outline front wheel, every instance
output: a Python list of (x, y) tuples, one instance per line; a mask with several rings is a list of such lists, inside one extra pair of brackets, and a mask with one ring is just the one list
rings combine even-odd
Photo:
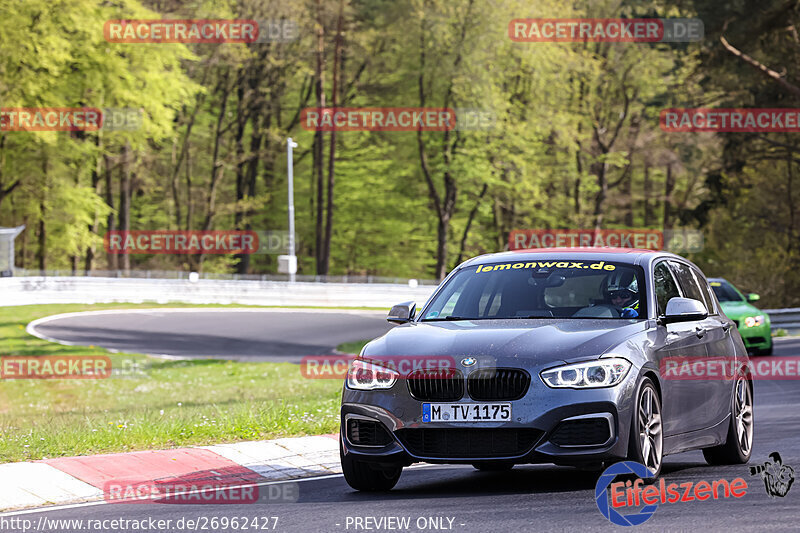
[(653, 383), (649, 378), (644, 378), (641, 383), (637, 394), (629, 444), (628, 458), (645, 466), (654, 473), (654, 479), (660, 475), (663, 454), (663, 439), (661, 407), (658, 393)]
[(342, 443), (340, 441), (340, 456), (342, 468), (345, 480), (351, 488), (361, 491), (387, 491), (392, 489), (398, 481), (402, 472), (402, 466), (384, 468), (372, 463), (357, 460), (353, 458), (352, 454), (345, 454)]
[(731, 418), (725, 444), (709, 448), (703, 449), (703, 454), (709, 465), (743, 464), (748, 462), (751, 456), (754, 426), (752, 389), (749, 381), (742, 373), (737, 378), (731, 408)]

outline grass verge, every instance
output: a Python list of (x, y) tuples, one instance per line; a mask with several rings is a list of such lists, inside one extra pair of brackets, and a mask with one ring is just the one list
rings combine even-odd
[(341, 352), (351, 354), (360, 354), (361, 350), (370, 340), (365, 340), (343, 343), (338, 345), (336, 349)]
[(99, 347), (65, 346), (35, 338), (26, 333), (25, 326), (34, 319), (59, 313), (108, 309), (209, 306), (170, 304), (112, 304), (90, 305), (36, 305), (0, 308), (0, 355), (110, 355), (114, 371), (112, 378), (97, 380), (64, 379), (58, 380), (0, 380), (0, 463), (57, 457), (184, 446), (337, 432), (341, 386), (339, 380), (311, 380), (302, 377), (298, 365), (286, 363), (242, 363), (214, 360), (168, 361), (143, 355), (113, 354)]

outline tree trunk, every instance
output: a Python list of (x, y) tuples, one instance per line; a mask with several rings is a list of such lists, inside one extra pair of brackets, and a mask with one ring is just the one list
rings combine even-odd
[[(451, 171), (452, 147), (450, 143), (450, 130), (444, 130), (442, 140), (442, 149), (444, 192), (443, 196), (439, 195), (428, 165), (424, 138), (421, 129), (417, 129), (417, 142), (422, 172), (429, 190), (429, 195), (438, 219), (437, 230), (437, 262), (435, 268), (437, 279), (443, 279), (447, 273), (448, 233), (449, 225), (454, 212), (457, 193), (457, 185)], [(425, 107), (426, 103), (425, 86), (424, 80), (426, 64), (426, 31), (424, 18), (421, 22), (420, 41), (420, 66), (418, 78), (418, 95), (420, 107)], [(453, 64), (453, 71), (457, 70), (462, 60), (462, 45), (465, 38), (473, 2), (470, 0), (464, 22), (461, 27), (460, 40), (455, 46), (457, 52)], [(451, 78), (443, 99), (442, 107), (446, 108), (450, 107), (450, 101), (453, 91), (454, 82)]]
[(633, 190), (633, 172), (630, 172), (628, 177), (625, 181), (626, 190), (625, 195), (627, 199), (627, 209), (625, 215), (625, 224), (627, 228), (634, 228), (634, 218), (635, 204)]
[(47, 266), (47, 255), (46, 246), (47, 238), (46, 227), (47, 207), (46, 203), (48, 190), (48, 179), (49, 171), (47, 157), (44, 153), (42, 156), (42, 165), (44, 185), (39, 198), (40, 216), (38, 227), (38, 246), (37, 255), (38, 267), (43, 276)]
[[(247, 120), (245, 109), (246, 105), (245, 100), (247, 93), (245, 85), (248, 81), (242, 72), (239, 77), (237, 88), (237, 125), (234, 140), (236, 162), (235, 169), (235, 192), (236, 204), (234, 214), (234, 228), (237, 230), (242, 230), (242, 222), (244, 217), (243, 208), (240, 203), (246, 198), (245, 185), (245, 167), (247, 162), (245, 154), (243, 139)], [(238, 261), (236, 268), (237, 273), (241, 274), (245, 274), (249, 265), (245, 264), (249, 258), (248, 254), (237, 254), (236, 258)]]
[[(187, 124), (186, 131), (177, 160), (173, 161), (172, 191), (173, 195), (173, 201), (176, 207), (176, 218), (177, 228), (180, 229), (182, 220), (181, 221), (179, 191), (177, 179), (183, 159), (187, 158), (187, 169), (186, 179), (189, 186), (191, 185), (191, 181), (189, 165), (189, 149), (191, 133), (194, 124), (198, 113), (204, 102), (206, 93), (202, 92), (198, 96), (196, 100), (195, 106)], [(187, 191), (188, 208), (186, 229), (191, 229), (191, 187)], [(207, 78), (211, 70), (210, 64), (204, 72), (200, 84), (205, 86)]]
[(216, 203), (216, 194), (218, 183), (222, 173), (222, 164), (219, 159), (220, 146), (223, 135), (222, 126), (227, 108), (227, 104), (230, 92), (227, 82), (227, 73), (220, 84), (223, 91), (221, 104), (215, 127), (211, 174), (207, 199), (206, 217), (202, 229), (209, 232), (213, 224), (213, 219), (215, 215)]
[[(130, 143), (126, 142), (123, 149), (122, 162), (122, 176), (120, 181), (119, 194), (119, 226), (122, 231), (130, 231), (130, 207), (132, 162), (131, 161), (131, 150)], [(122, 264), (121, 268), (127, 272), (130, 270), (130, 254), (121, 254), (122, 260)]]
[[(103, 157), (100, 154), (102, 150), (102, 142), (99, 134), (96, 138), (96, 145), (98, 149), (98, 155), (96, 163), (91, 176), (92, 187), (96, 195), (100, 195), (100, 189), (102, 166)], [(87, 247), (85, 255), (84, 270), (88, 272), (94, 269), (95, 249), (93, 245)], [(90, 233), (94, 235), (99, 231), (99, 216), (95, 210), (94, 222), (88, 226)]]
[[(219, 158), (221, 141), (224, 134), (222, 126), (226, 112), (229, 97), (231, 89), (228, 84), (228, 73), (226, 72), (223, 77), (218, 86), (222, 91), (222, 98), (219, 112), (215, 126), (211, 173), (209, 188), (207, 195), (207, 201), (206, 216), (202, 228), (203, 231), (210, 231), (213, 225), (213, 220), (216, 214), (216, 195), (219, 182), (223, 173), (223, 165)], [(197, 254), (197, 264), (195, 265), (198, 271), (202, 270), (202, 265), (204, 258), (204, 254)]]
[[(336, 130), (330, 133), (328, 161), (327, 198), (325, 230), (320, 274), (327, 276), (329, 272), (333, 219), (334, 201), (334, 181), (336, 142)], [(337, 27), (335, 41), (335, 46), (332, 83), (332, 96), (334, 113), (340, 102), (341, 67), (343, 43), (342, 31), (343, 17), (343, 0), (340, 0)]]
[(15, 180), (8, 186), (4, 188), (2, 171), (5, 166), (5, 155), (4, 148), (7, 136), (0, 134), (0, 207), (4, 199), (20, 185), (20, 179)]
[(446, 264), (448, 249), (448, 241), (447, 234), (449, 219), (445, 218), (439, 218), (437, 226), (437, 253), (436, 274), (437, 280), (443, 280), (447, 273), (446, 268)]
[[(323, 162), (324, 158), (323, 131), (316, 131), (314, 138), (314, 146), (313, 169), (316, 179), (316, 224), (315, 228), (316, 254), (316, 269), (317, 275), (324, 275), (323, 269), (324, 245), (323, 234), (324, 173)], [(316, 104), (318, 111), (325, 107), (324, 80), (325, 59), (324, 54), (324, 31), (321, 2), (316, 0), (317, 16), (317, 37), (315, 79)]]
[(796, 243), (794, 227), (795, 227), (795, 209), (793, 201), (793, 169), (792, 152), (787, 150), (787, 196), (789, 212), (788, 239), (786, 251), (790, 255)]
[[(111, 208), (107, 220), (107, 232), (116, 231), (116, 217), (114, 211), (113, 185), (111, 159), (107, 154), (104, 154), (105, 192), (107, 205)], [(118, 254), (108, 253), (107, 255), (108, 269), (111, 270), (118, 270)]]
[(594, 217), (595, 219), (594, 226), (596, 230), (602, 229), (604, 218), (605, 203), (608, 195), (608, 183), (606, 175), (607, 165), (605, 162), (592, 164), (593, 172), (596, 177), (599, 188), (595, 201)]
[(40, 202), (40, 217), (38, 231), (38, 249), (37, 253), (38, 267), (43, 276), (47, 266), (46, 257), (46, 223), (45, 225), (46, 208), (44, 196), (44, 191)]
[(468, 216), (467, 222), (461, 239), (459, 253), (457, 257), (456, 264), (457, 265), (461, 263), (465, 250), (466, 243), (471, 226), (479, 208), (482, 200), (488, 188), (488, 186), (485, 182), (473, 207)]
[[(584, 168), (583, 161), (581, 157), (583, 147), (580, 140), (582, 133), (583, 125), (580, 121), (577, 126), (577, 136), (579, 140), (576, 142), (577, 148), (575, 155), (577, 173), (573, 189), (573, 203), (575, 215), (580, 215), (581, 211), (581, 184)], [(581, 79), (579, 86), (579, 92), (577, 109), (583, 113), (585, 92), (585, 83)]]
[(187, 190), (186, 194), (187, 198), (187, 210), (185, 227), (186, 231), (192, 229), (193, 215), (193, 206), (192, 183), (192, 165), (191, 152), (190, 148), (187, 148), (186, 153), (185, 178)]
[[(264, 142), (264, 131), (268, 131), (270, 126), (270, 116), (262, 117), (268, 112), (263, 99), (258, 99), (254, 105), (251, 117), (252, 125), (252, 132), (249, 145), (249, 151), (244, 171), (244, 180), (243, 184), (246, 196), (253, 199), (256, 194), (258, 173), (262, 147)], [(248, 273), (250, 266), (250, 254), (241, 254), (237, 271), (241, 274)], [(254, 92), (258, 90), (259, 72), (253, 70), (251, 77), (251, 88)], [(244, 213), (247, 218), (244, 229), (252, 230), (251, 218), (254, 212), (248, 207)], [(271, 153), (264, 158), (271, 162), (272, 157)], [(271, 191), (271, 184), (266, 187), (266, 190)], [(261, 125), (264, 120), (264, 126)]]
[(668, 163), (666, 172), (664, 204), (663, 227), (665, 229), (670, 229), (672, 226), (672, 215), (671, 211), (672, 198), (671, 198), (675, 185), (675, 181), (672, 172), (672, 165)]
[[(171, 159), (173, 170), (171, 184), (171, 189), (175, 211), (175, 215), (176, 229), (180, 229), (182, 220), (181, 205), (179, 190), (179, 174), (180, 164), (178, 163), (176, 149), (177, 149), (176, 142), (173, 140)], [(183, 152), (188, 142), (188, 135), (184, 142), (184, 147)]]
[(652, 205), (650, 200), (651, 196), (650, 167), (649, 163), (646, 162), (644, 167), (643, 190), (644, 201), (643, 205), (644, 209), (644, 226), (649, 227), (654, 223), (654, 219), (652, 209)]

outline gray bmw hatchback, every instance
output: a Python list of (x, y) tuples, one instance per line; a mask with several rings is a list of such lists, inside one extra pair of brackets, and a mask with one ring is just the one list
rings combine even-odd
[(708, 464), (747, 463), (753, 440), (753, 393), (747, 353), (734, 322), (724, 315), (702, 272), (692, 263), (674, 254), (630, 249), (567, 248), (490, 254), (468, 260), (451, 272), (419, 312), (412, 301), (393, 307), (387, 319), (400, 325), (367, 344), (348, 370), (342, 398), (340, 444), (343, 473), (350, 486), (359, 490), (390, 490), (397, 482), (404, 467), (416, 462), (470, 464), (480, 470), (503, 470), (524, 463), (552, 463), (596, 470), (624, 458), (644, 464), (657, 476), (665, 455), (701, 448)]

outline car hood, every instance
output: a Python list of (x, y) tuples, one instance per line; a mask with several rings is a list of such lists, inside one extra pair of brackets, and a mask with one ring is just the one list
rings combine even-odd
[(364, 356), (450, 356), (457, 358), (473, 356), (479, 359), (490, 357), (497, 360), (526, 359), (529, 364), (543, 364), (562, 361), (567, 362), (598, 357), (635, 334), (645, 331), (647, 321), (574, 319), (570, 320), (526, 319), (492, 320), (471, 321), (467, 320), (448, 322), (422, 322), (405, 324), (394, 328), (384, 335), (368, 344), (364, 351)]
[(739, 320), (747, 316), (763, 315), (765, 313), (747, 302), (741, 301), (730, 302), (720, 302), (723, 311), (730, 319)]

